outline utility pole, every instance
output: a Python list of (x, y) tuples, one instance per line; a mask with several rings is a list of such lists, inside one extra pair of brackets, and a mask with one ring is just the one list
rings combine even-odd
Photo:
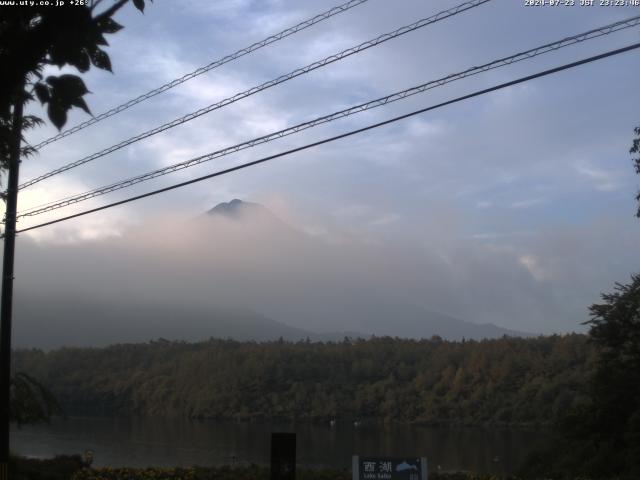
[(12, 308), (13, 292), (15, 242), (18, 184), (22, 130), (24, 96), (22, 83), (16, 93), (13, 113), (11, 139), (11, 148), (9, 154), (8, 177), (6, 200), (3, 265), (2, 276), (2, 287), (0, 303), (0, 480), (8, 480), (9, 476), (8, 467), (10, 444), (10, 434), (9, 430), (10, 422), (11, 345)]

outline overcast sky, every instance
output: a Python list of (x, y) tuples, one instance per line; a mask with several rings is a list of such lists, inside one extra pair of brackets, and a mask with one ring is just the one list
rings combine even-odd
[[(410, 286), (415, 297), (432, 298), (441, 277), (448, 290), (435, 309), (470, 320), (543, 333), (580, 330), (590, 303), (638, 270), (640, 221), (634, 218), (634, 199), (639, 183), (628, 152), (638, 118), (640, 57), (635, 51), (443, 108), (379, 129), (155, 197), (21, 235), (18, 244), (16, 289), (28, 288), (20, 273), (45, 277), (46, 262), (30, 264), (30, 247), (52, 256), (70, 244), (97, 252), (137, 231), (153, 218), (193, 218), (220, 202), (236, 198), (262, 203), (287, 223), (319, 242), (379, 247), (388, 260), (390, 279), (403, 278), (413, 255), (417, 265), (434, 265), (416, 277), (424, 283)], [(433, 79), (640, 13), (636, 7), (524, 7), (524, 1), (494, 0), (489, 3), (325, 67), (24, 190), (20, 195), (19, 210), (165, 166)], [(93, 69), (84, 77), (92, 93), (86, 100), (96, 114), (327, 9), (338, 2), (311, 0), (156, 0), (142, 15), (130, 6), (116, 16), (126, 28), (109, 39), (114, 74)], [(449, 1), (371, 0), (358, 7), (190, 81), (140, 105), (42, 149), (39, 155), (22, 163), (21, 180), (25, 180), (324, 57), (457, 4)], [(345, 119), (69, 208), (20, 222), (20, 228), (307, 143), (528, 74), (639, 41), (638, 27), (469, 78), (381, 108)], [(167, 228), (148, 240), (150, 249), (183, 232)], [(33, 144), (56, 133), (50, 126), (28, 133)], [(71, 114), (69, 127), (87, 118), (83, 111)], [(276, 315), (271, 298), (260, 313)], [(74, 281), (85, 286), (92, 280), (89, 274)], [(348, 264), (348, 255), (339, 255), (341, 265)], [(410, 288), (398, 279), (397, 289)]]

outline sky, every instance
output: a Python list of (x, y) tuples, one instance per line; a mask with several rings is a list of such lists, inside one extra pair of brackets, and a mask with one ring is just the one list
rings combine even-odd
[[(139, 231), (146, 231), (145, 252), (179, 272), (186, 285), (204, 281), (190, 275), (189, 262), (172, 262), (171, 246), (207, 255), (202, 243), (186, 243), (189, 222), (218, 203), (237, 198), (262, 204), (315, 245), (329, 245), (336, 255), (313, 263), (314, 248), (301, 249), (309, 258), (309, 268), (298, 270), (295, 277), (310, 288), (295, 298), (312, 297), (319, 287), (311, 281), (323, 266), (333, 265), (341, 278), (361, 284), (363, 297), (379, 294), (380, 285), (437, 311), (470, 321), (537, 333), (585, 331), (589, 305), (638, 270), (640, 221), (634, 217), (639, 180), (628, 152), (637, 124), (639, 53), (635, 51), (435, 110), (391, 125), (164, 194), (19, 235), (16, 262), (16, 294), (27, 298), (50, 292), (53, 282), (69, 296), (95, 285), (107, 301), (118, 302), (117, 286), (98, 288), (104, 265), (118, 265), (117, 250), (127, 248), (121, 267), (136, 265), (136, 284), (152, 283), (153, 271), (139, 256)], [(492, 0), (486, 4), (388, 42), (245, 99), (20, 192), (20, 210), (166, 166), (406, 88), (597, 27), (640, 13), (637, 7), (525, 6), (523, 1)], [(332, 7), (338, 2), (302, 0), (157, 0), (141, 14), (130, 5), (115, 17), (126, 28), (109, 39), (114, 74), (94, 69), (84, 76), (90, 109), (97, 114)], [(185, 83), (131, 109), (48, 146), (21, 164), (23, 181), (322, 58), (458, 4), (446, 1), (373, 0)], [(344, 119), (52, 213), (20, 221), (19, 229), (302, 145), (517, 78), (639, 41), (640, 29), (636, 27), (530, 60), (461, 80), (393, 104)], [(263, 314), (282, 321), (291, 294), (281, 287), (270, 294), (244, 303)], [(268, 283), (275, 264), (261, 261), (257, 255), (252, 275)], [(28, 133), (32, 145), (57, 133), (50, 125)], [(70, 115), (69, 127), (88, 118), (80, 110)], [(384, 259), (384, 269), (363, 260), (367, 255)], [(232, 260), (242, 249), (227, 244), (226, 255)], [(339, 299), (326, 293), (325, 303), (340, 305)], [(190, 296), (175, 285), (176, 299)], [(374, 289), (371, 275), (383, 277)]]

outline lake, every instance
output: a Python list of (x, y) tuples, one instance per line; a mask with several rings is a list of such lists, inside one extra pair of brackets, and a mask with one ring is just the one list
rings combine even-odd
[(78, 418), (56, 419), (49, 425), (30, 426), (11, 430), (12, 451), (23, 455), (41, 458), (62, 454), (82, 453), (86, 449), (94, 450), (94, 466), (204, 466), (239, 463), (269, 464), (270, 432), (296, 432), (298, 461), (299, 466), (350, 468), (352, 454), (367, 456), (427, 456), (430, 471), (466, 470), (480, 473), (511, 474), (533, 449), (548, 438), (548, 433), (542, 430), (420, 427), (415, 426), (366, 424), (357, 427), (349, 423), (331, 425), (300, 423), (241, 423), (200, 420), (153, 418)]

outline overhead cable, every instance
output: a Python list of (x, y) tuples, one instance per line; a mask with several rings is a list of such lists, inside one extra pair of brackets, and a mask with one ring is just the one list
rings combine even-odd
[(46, 179), (107, 155), (139, 141), (192, 120), (206, 114), (231, 104), (267, 89), (338, 61), (408, 33), (435, 23), (486, 3), (492, 0), (471, 0), (449, 9), (377, 37), (308, 65), (296, 69), (288, 73), (203, 108), (155, 128), (130, 138), (100, 151), (51, 171), (21, 184), (18, 188), (23, 189)]
[(305, 145), (259, 159), (166, 187), (98, 207), (18, 230), (16, 233), (22, 233), (72, 219), (135, 201), (220, 176), (244, 169), (295, 153), (371, 130), (377, 128), (433, 110), (515, 85), (553, 74), (582, 65), (640, 48), (640, 43), (636, 43), (629, 46), (610, 51), (557, 67), (478, 91), (435, 105), (421, 109), (361, 128)]
[(49, 144), (79, 131), (100, 121), (115, 115), (131, 107), (196, 77), (278, 41), (368, 1), (370, 0), (351, 0), (333, 8), (259, 41), (223, 57), (163, 85), (85, 121), (37, 144), (35, 148), (39, 149)]
[(128, 187), (155, 178), (218, 158), (265, 143), (323, 124), (358, 113), (385, 105), (470, 76), (535, 57), (578, 43), (605, 35), (640, 24), (640, 15), (638, 16), (585, 32), (550, 43), (453, 74), (395, 93), (302, 123), (210, 153), (136, 176), (82, 193), (70, 196), (30, 208), (19, 213), (18, 218), (33, 216), (61, 208)]

